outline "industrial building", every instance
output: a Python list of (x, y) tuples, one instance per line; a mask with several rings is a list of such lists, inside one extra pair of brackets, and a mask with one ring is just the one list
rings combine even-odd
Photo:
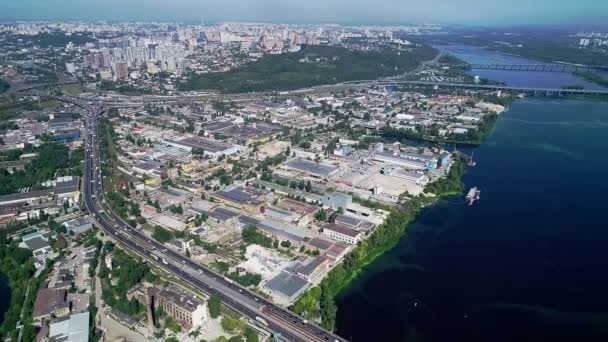
[(206, 156), (213, 158), (217, 158), (221, 156), (230, 156), (239, 154), (241, 150), (239, 146), (226, 144), (221, 142), (203, 138), (194, 137), (178, 140), (163, 140), (162, 142), (169, 145), (191, 152), (194, 150), (198, 150)]
[(345, 209), (351, 206), (352, 202), (352, 196), (348, 194), (340, 192), (335, 191), (335, 192), (328, 193), (324, 195), (320, 198), (320, 202), (325, 206), (335, 209), (339, 209), (340, 208)]
[(335, 240), (345, 242), (351, 244), (356, 244), (363, 239), (363, 233), (355, 230), (344, 225), (340, 224), (333, 223), (329, 223), (322, 226), (323, 231), (323, 235), (327, 236)]
[(240, 209), (257, 212), (265, 203), (265, 196), (270, 193), (267, 191), (251, 187), (231, 186), (224, 190), (218, 191), (210, 196), (223, 203)]
[(58, 201), (67, 200), (72, 204), (78, 202), (79, 196), (79, 190), (80, 177), (72, 177), (72, 179), (58, 182), (57, 181), (53, 189), (34, 191), (12, 194), (0, 196), (0, 206), (17, 203), (26, 203), (35, 204), (41, 201), (57, 200)]
[(312, 219), (316, 213), (320, 208), (317, 206), (286, 198), (281, 201), (277, 204), (277, 207), (286, 210), (295, 214), (298, 216), (294, 222), (291, 222), (299, 226), (304, 226), (310, 223)]
[(255, 226), (266, 234), (280, 240), (289, 240), (294, 243), (299, 244), (306, 240), (309, 236), (305, 230), (299, 229), (291, 225), (269, 220), (260, 220), (256, 218), (244, 215), (240, 215), (238, 219), (241, 227), (250, 226)]
[(313, 177), (320, 178), (325, 178), (333, 176), (338, 173), (339, 169), (335, 166), (316, 162), (300, 158), (295, 158), (283, 163), (283, 168), (303, 173)]
[(91, 229), (92, 229), (92, 223), (88, 220), (85, 218), (81, 217), (76, 219), (71, 220), (64, 223), (63, 224), (67, 231), (76, 234), (80, 234), (86, 232)]
[(49, 340), (53, 341), (72, 342), (87, 342), (89, 335), (89, 312), (83, 312), (81, 313), (73, 314), (68, 318), (62, 319), (49, 324)]
[(136, 162), (132, 167), (133, 172), (143, 175), (149, 176), (155, 178), (161, 176), (162, 170), (162, 163), (157, 161), (149, 160), (142, 160)]
[(57, 318), (68, 316), (70, 312), (70, 307), (69, 302), (67, 299), (67, 292), (65, 289), (41, 288), (37, 294), (32, 315), (35, 322), (40, 322), (44, 319)]
[(301, 277), (308, 280), (308, 281), (312, 282), (325, 272), (329, 268), (330, 262), (328, 258), (324, 256), (320, 256), (315, 258), (311, 261), (297, 268), (296, 273)]
[(154, 297), (155, 306), (160, 307), (178, 323), (188, 330), (201, 325), (208, 320), (208, 314), (206, 304), (187, 291), (174, 287), (170, 287), (165, 289), (151, 288), (148, 291), (150, 296)]
[(385, 152), (374, 152), (372, 158), (375, 161), (379, 161), (390, 165), (402, 167), (406, 169), (411, 170), (431, 171), (437, 166), (434, 164), (430, 161), (423, 161), (419, 159), (407, 158), (397, 152), (393, 153)]
[(383, 175), (391, 176), (401, 178), (418, 185), (424, 186), (430, 181), (428, 176), (421, 172), (411, 171), (406, 170), (401, 168), (397, 168), (390, 165), (386, 165), (382, 170)]
[(276, 301), (282, 304), (289, 304), (296, 300), (310, 285), (307, 280), (297, 275), (283, 271), (276, 276), (268, 281), (263, 288), (270, 294), (271, 294)]

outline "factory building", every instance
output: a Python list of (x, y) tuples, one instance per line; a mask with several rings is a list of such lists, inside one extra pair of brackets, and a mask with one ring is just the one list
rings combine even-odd
[(332, 223), (322, 226), (323, 232), (322, 234), (335, 240), (345, 242), (351, 244), (356, 244), (363, 239), (363, 233), (355, 230), (344, 225), (340, 224)]
[(215, 192), (211, 197), (227, 205), (252, 212), (258, 212), (265, 203), (265, 197), (270, 193), (267, 191), (251, 187), (233, 186), (224, 190)]
[(163, 140), (162, 142), (166, 144), (191, 152), (195, 150), (201, 151), (206, 156), (213, 158), (218, 158), (221, 156), (230, 156), (239, 154), (241, 150), (239, 146), (226, 144), (221, 142), (197, 137), (190, 138), (186, 138), (181, 140)]
[(284, 169), (289, 170), (300, 172), (316, 178), (325, 178), (333, 176), (337, 174), (339, 170), (338, 168), (332, 165), (325, 164), (307, 160), (299, 158), (294, 158), (284, 163), (283, 166)]
[[(179, 288), (174, 286), (162, 289), (152, 287), (147, 290), (148, 295), (153, 298), (154, 307), (160, 307), (179, 324), (187, 330), (197, 327), (209, 320), (206, 304), (195, 296), (188, 292)], [(146, 290), (140, 283), (128, 291), (128, 298), (136, 298), (142, 305), (148, 305), (146, 294)]]
[(408, 158), (402, 157), (404, 156), (398, 153), (378, 152), (374, 152), (372, 158), (374, 161), (378, 161), (395, 166), (402, 167), (409, 170), (432, 171), (437, 165), (430, 161), (423, 161), (419, 159)]

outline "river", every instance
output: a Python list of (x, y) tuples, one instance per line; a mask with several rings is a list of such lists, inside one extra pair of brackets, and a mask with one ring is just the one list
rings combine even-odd
[[(586, 89), (606, 89), (606, 88), (591, 82), (581, 79), (570, 73), (550, 72), (501, 71), (499, 70), (487, 70), (473, 69), (468, 73), (484, 78), (503, 82), (511, 86), (547, 88), (560, 88), (564, 86), (580, 86)], [(548, 64), (545, 63), (523, 58), (495, 52), (476, 47), (457, 45), (436, 47), (439, 49), (455, 56), (468, 63), (473, 64)]]
[(4, 315), (8, 310), (10, 306), (11, 300), (11, 289), (9, 285), (9, 281), (5, 274), (0, 273), (0, 325), (4, 320)]
[[(473, 152), (478, 166), (469, 170), (463, 179), (467, 187), (476, 185), (482, 189), (481, 200), (473, 206), (464, 205), (461, 196), (450, 198), (424, 211), (396, 247), (370, 264), (355, 281), (338, 296), (337, 333), (354, 341), (584, 341), (608, 341), (608, 250), (608, 211), (606, 171), (608, 167), (608, 103), (576, 100), (524, 99), (514, 103), (508, 112), (502, 115), (490, 137)], [(493, 77), (511, 84), (515, 81), (530, 85), (523, 78), (536, 82), (545, 75), (538, 73), (514, 75), (503, 72)], [(558, 87), (572, 81), (571, 75), (557, 74), (551, 86)]]

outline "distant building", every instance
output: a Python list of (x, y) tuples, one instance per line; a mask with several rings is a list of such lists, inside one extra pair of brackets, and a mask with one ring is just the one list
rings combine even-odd
[(116, 80), (127, 80), (129, 77), (128, 69), (127, 64), (126, 62), (116, 62), (114, 65), (114, 75)]

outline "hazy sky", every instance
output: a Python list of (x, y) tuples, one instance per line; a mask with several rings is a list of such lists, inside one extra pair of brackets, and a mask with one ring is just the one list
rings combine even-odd
[(203, 15), (206, 21), (269, 21), (276, 22), (395, 23), (418, 22), (452, 23), (476, 25), (597, 24), (604, 24), (608, 19), (608, 0), (0, 0), (0, 20), (30, 19), (137, 20), (199, 20)]

